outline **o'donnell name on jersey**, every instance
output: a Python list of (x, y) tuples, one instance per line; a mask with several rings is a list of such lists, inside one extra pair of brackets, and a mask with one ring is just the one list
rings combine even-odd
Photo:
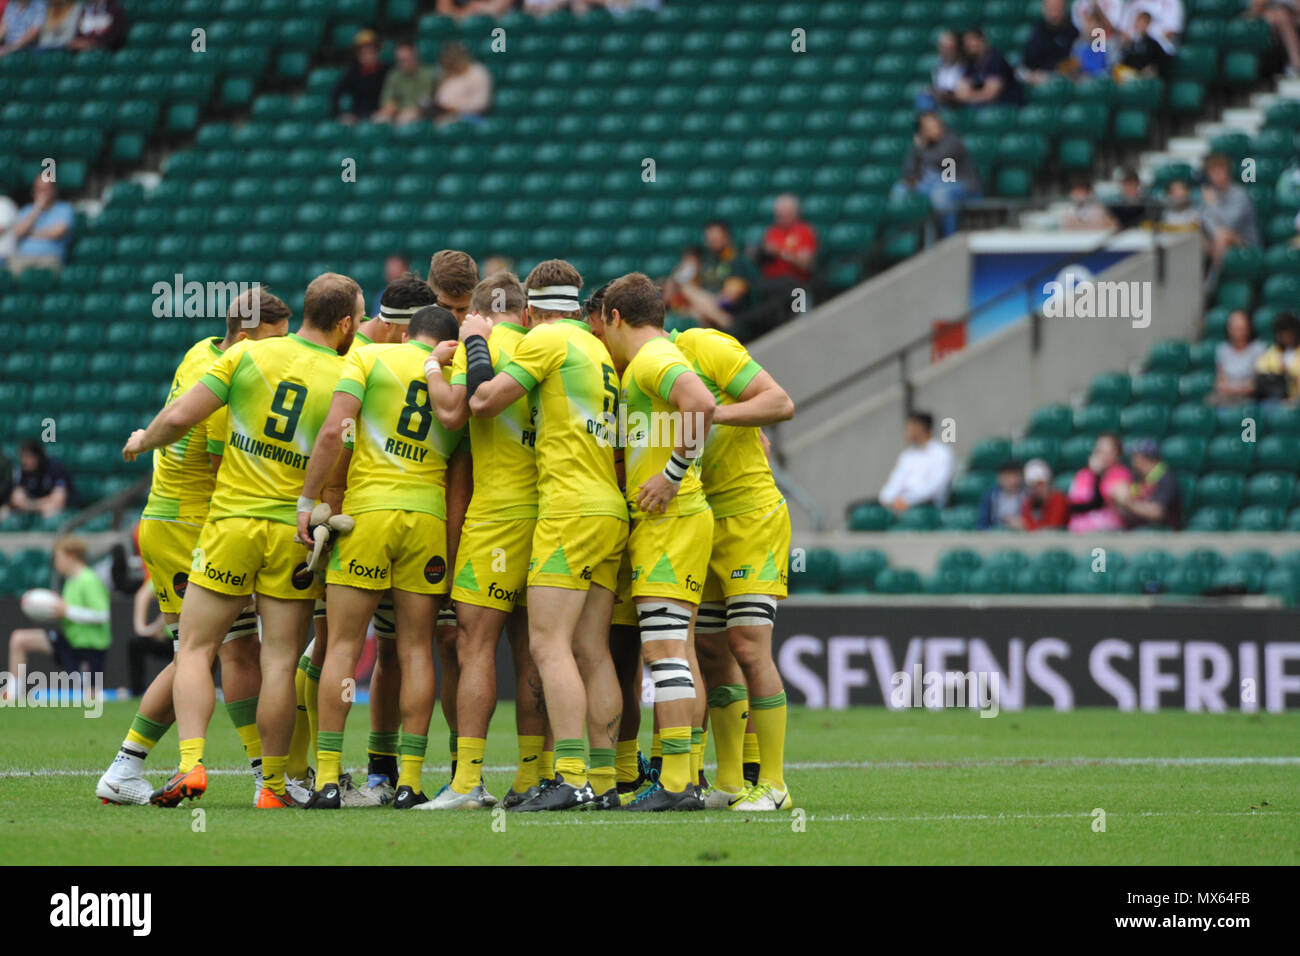
[(232, 432), (229, 441), (230, 446), (246, 453), (272, 461), (285, 464), (295, 469), (304, 470), (310, 456), (293, 450), (281, 444), (251, 438), (239, 432)]

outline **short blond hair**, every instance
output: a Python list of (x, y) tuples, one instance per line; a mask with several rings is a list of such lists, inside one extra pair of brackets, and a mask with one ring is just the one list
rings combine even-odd
[(458, 250), (444, 249), (434, 254), (431, 259), (427, 282), (436, 292), (452, 296), (462, 296), (471, 294), (479, 280), (478, 268), (474, 259), (466, 253)]

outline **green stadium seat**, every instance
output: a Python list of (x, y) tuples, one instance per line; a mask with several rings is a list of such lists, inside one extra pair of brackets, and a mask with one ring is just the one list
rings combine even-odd
[(849, 531), (882, 531), (888, 529), (893, 522), (893, 515), (891, 511), (878, 503), (874, 502), (864, 502), (853, 506), (850, 510), (848, 518)]
[(994, 486), (996, 479), (995, 472), (988, 470), (970, 470), (954, 478), (951, 488), (951, 499), (954, 504), (962, 505), (967, 504), (977, 504), (986, 492)]
[(1100, 374), (1093, 378), (1088, 391), (1088, 403), (1102, 403), (1112, 405), (1126, 405), (1130, 400), (1132, 385), (1130, 377), (1124, 373), (1112, 372), (1108, 372)]
[(894, 532), (934, 531), (940, 527), (940, 519), (938, 509), (931, 505), (924, 504), (908, 508), (897, 515), (893, 523), (887, 530)]
[(803, 570), (798, 570), (797, 560), (792, 560), (789, 575), (791, 590), (800, 593), (823, 593), (834, 591), (838, 585), (839, 567), (836, 553), (826, 548), (812, 548), (805, 553)]
[(1161, 455), (1172, 470), (1199, 473), (1206, 460), (1208, 441), (1205, 437), (1195, 435), (1179, 434), (1166, 438), (1161, 447)]
[(1217, 418), (1213, 409), (1197, 402), (1183, 402), (1174, 408), (1169, 420), (1169, 431), (1175, 434), (1198, 435), (1208, 438), (1216, 432)]
[(1229, 435), (1221, 434), (1212, 439), (1207, 448), (1205, 467), (1211, 470), (1221, 470), (1245, 473), (1250, 472), (1255, 454), (1255, 443), (1243, 441), (1239, 435)]
[(881, 594), (898, 594), (919, 593), (923, 591), (920, 575), (914, 570), (901, 568), (885, 567), (875, 578), (874, 590)]
[(862, 591), (871, 589), (878, 575), (888, 564), (887, 556), (881, 551), (873, 549), (862, 549), (843, 553), (839, 557), (839, 566), (838, 583), (840, 591)]
[(1243, 502), (1246, 486), (1246, 479), (1240, 474), (1233, 472), (1214, 472), (1201, 477), (1196, 486), (1195, 498), (1199, 505), (1237, 510)]
[(1118, 406), (1109, 404), (1090, 404), (1074, 409), (1074, 424), (1076, 432), (1087, 434), (1094, 437), (1099, 433), (1107, 431), (1115, 432), (1119, 431), (1121, 410)]
[(970, 469), (993, 472), (1004, 463), (1012, 459), (1012, 450), (1011, 443), (1008, 439), (1000, 438), (987, 438), (977, 442), (971, 453), (969, 463)]
[(1120, 428), (1125, 437), (1133, 436), (1148, 437), (1159, 439), (1163, 437), (1169, 429), (1170, 415), (1170, 405), (1158, 402), (1150, 401), (1130, 406), (1122, 410), (1120, 417)]
[(1028, 429), (1029, 435), (1064, 439), (1069, 438), (1073, 430), (1073, 420), (1072, 411), (1068, 405), (1057, 404), (1042, 407), (1035, 411), (1031, 417)]

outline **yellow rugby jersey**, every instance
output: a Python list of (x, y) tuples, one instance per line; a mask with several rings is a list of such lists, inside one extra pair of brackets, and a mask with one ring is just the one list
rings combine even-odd
[(615, 476), (613, 444), (619, 394), (617, 373), (603, 344), (579, 320), (563, 319), (533, 327), (519, 340), (512, 359), (502, 371), (516, 380), (531, 396), (538, 410), (536, 457), (538, 474), (539, 518), (605, 515), (627, 519), (627, 510)]
[[(710, 431), (700, 463), (704, 491), (716, 518), (728, 517), (754, 510), (774, 507), (785, 501), (772, 476), (771, 468), (763, 449), (759, 428), (744, 426), (714, 425)], [(734, 404), (761, 369), (741, 343), (728, 334), (712, 329), (697, 328), (673, 333), (671, 337), (720, 404)]]
[[(626, 497), (629, 511), (635, 520), (647, 516), (636, 505), (637, 496), (643, 483), (664, 469), (671, 457), (683, 423), (683, 415), (668, 401), (672, 386), (682, 373), (690, 370), (686, 358), (667, 337), (658, 337), (646, 342), (629, 363), (622, 376), (622, 400), (625, 406), (626, 424), (623, 439), (626, 476)], [(692, 515), (710, 508), (700, 479), (700, 463), (698, 459), (686, 471), (677, 494), (665, 509), (664, 515)]]
[[(153, 473), (150, 492), (141, 517), (202, 522), (207, 516), (216, 480), (208, 454), (223, 454), (227, 413), (223, 407), (195, 426), (180, 440), (153, 452)], [(217, 336), (200, 340), (189, 349), (175, 370), (166, 404), (170, 404), (189, 390), (222, 354)]]
[(208, 517), (215, 519), (231, 516), (265, 518), (292, 525), (296, 524), (296, 503), (302, 488), (305, 469), (319, 428), (325, 419), (344, 361), (333, 349), (310, 342), (295, 333), (284, 337), (238, 342), (223, 354), (200, 380), (229, 408), (226, 447)]
[[(466, 516), (466, 521), (503, 520), (537, 518), (538, 508), (536, 441), (536, 408), (525, 395), (494, 418), (470, 418), (468, 426), (473, 465), (474, 490)], [(498, 322), (487, 340), (494, 370), (501, 371), (509, 364), (519, 343), (529, 331), (522, 326), (507, 322)], [(452, 364), (450, 384), (464, 386), (467, 380), (467, 357), (463, 344), (457, 348)]]
[(379, 510), (399, 510), (431, 514), (445, 521), (445, 464), (465, 434), (463, 429), (451, 433), (440, 425), (431, 407), (424, 365), (433, 348), (417, 341), (398, 344), (371, 344), (350, 349), (335, 390), (349, 394), (362, 402), (354, 432), (343, 511), (349, 515)]

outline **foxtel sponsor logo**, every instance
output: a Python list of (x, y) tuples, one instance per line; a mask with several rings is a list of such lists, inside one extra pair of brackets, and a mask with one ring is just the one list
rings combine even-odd
[(77, 885), (73, 885), (68, 893), (56, 893), (51, 898), (50, 926), (61, 928), (99, 928), (122, 927), (131, 928), (133, 936), (150, 936), (152, 902), (151, 893), (82, 893)]

